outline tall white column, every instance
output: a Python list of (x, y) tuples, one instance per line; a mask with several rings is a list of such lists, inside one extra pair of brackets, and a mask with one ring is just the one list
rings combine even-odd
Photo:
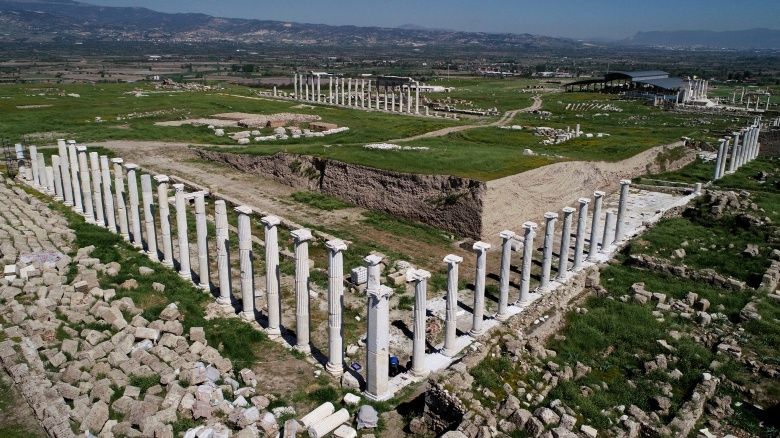
[(407, 84), (407, 88), (406, 105), (407, 103), (406, 112), (408, 113), (412, 113), (411, 107), (412, 109), (411, 92), (411, 88), (410, 83), (408, 86)]
[(119, 233), (125, 241), (130, 241), (126, 200), (124, 178), (123, 158), (113, 158), (112, 161), (114, 169), (114, 180), (116, 203), (119, 228)]
[(55, 199), (59, 201), (64, 201), (64, 195), (62, 182), (61, 175), (61, 166), (60, 159), (59, 155), (51, 155), (53, 184), (55, 192)]
[(615, 237), (614, 242), (621, 242), (624, 237), (624, 230), (626, 218), (627, 199), (631, 182), (631, 180), (626, 179), (620, 181), (621, 187), (618, 209), (615, 230)]
[(577, 270), (582, 267), (584, 243), (585, 237), (588, 205), (590, 201), (588, 198), (579, 198), (578, 220), (577, 225), (577, 231), (575, 243), (575, 252), (572, 270)]
[(343, 300), (343, 253), (347, 248), (346, 243), (341, 240), (335, 239), (327, 242), (326, 247), (328, 251), (329, 266), (328, 267), (328, 277), (329, 281), (328, 288), (328, 327), (329, 341), (328, 362), (325, 369), (333, 376), (340, 376), (344, 373), (343, 364), (342, 316)]
[(594, 261), (598, 252), (599, 238), (598, 229), (600, 222), (601, 209), (603, 200), (605, 193), (601, 191), (595, 191), (593, 195), (594, 200), (591, 224), (590, 243), (587, 261)]
[(295, 285), (296, 307), (296, 350), (308, 354), (310, 351), (310, 322), (309, 303), (310, 299), (309, 290), (309, 278), (310, 272), (308, 242), (313, 238), (309, 229), (299, 229), (291, 232), (294, 241), (295, 261)]
[(728, 171), (733, 172), (738, 169), (737, 164), (739, 152), (739, 138), (737, 133), (732, 133), (733, 137), (733, 142), (731, 150), (731, 154), (729, 156)]
[(89, 157), (91, 173), (92, 185), (93, 204), (95, 208), (96, 218), (97, 224), (105, 227), (106, 225), (103, 203), (102, 188), (102, 179), (100, 169), (99, 158), (97, 152), (90, 152)]
[(601, 252), (606, 253), (609, 247), (612, 243), (615, 234), (610, 232), (614, 226), (615, 216), (613, 212), (609, 211), (605, 214), (605, 219), (602, 242)]
[(231, 307), (232, 285), (229, 251), (229, 228), (227, 215), (226, 204), (224, 200), (217, 200), (214, 202), (215, 218), (215, 231), (217, 255), (218, 278), (220, 295), (216, 303), (226, 307)]
[(386, 89), (385, 88), (384, 95), (384, 111), (388, 111), (388, 94)]
[(472, 337), (478, 337), (484, 333), (483, 323), (485, 303), (486, 258), (486, 252), (490, 249), (491, 245), (485, 242), (479, 241), (474, 243), (473, 247), (476, 257), (475, 286), (473, 308), (473, 318), (472, 327), (469, 333)]
[(459, 265), (463, 260), (463, 258), (454, 254), (449, 254), (443, 260), (447, 265), (447, 288), (445, 319), (445, 337), (442, 354), (448, 357), (454, 357), (457, 352), (457, 347), (456, 343), (457, 335), (458, 284), (459, 282), (458, 275)]
[(428, 271), (417, 269), (412, 275), (412, 279), (415, 284), (415, 295), (414, 318), (412, 367), (411, 372), (414, 375), (419, 377), (427, 375), (429, 372), (425, 362), (426, 338), (426, 329), (427, 289), (427, 282), (431, 275)]
[(557, 280), (562, 282), (567, 278), (567, 274), (569, 262), (571, 232), (572, 216), (575, 209), (571, 207), (565, 207), (562, 209), (563, 213), (563, 223), (559, 255), (559, 263), (557, 276)]
[(210, 291), (209, 259), (208, 254), (208, 232), (205, 201), (205, 193), (201, 191), (193, 193), (194, 201), (196, 225), (196, 230), (198, 254), (198, 272), (199, 282), (198, 286), (205, 291)]
[(87, 161), (86, 146), (78, 146), (77, 149), (79, 168), (79, 173), (82, 199), (84, 210), (84, 216), (87, 223), (95, 224), (93, 205), (92, 202), (90, 176)]
[(508, 317), (507, 308), (508, 310), (508, 302), (510, 273), (512, 250), (512, 241), (516, 234), (510, 230), (505, 230), (498, 234), (502, 239), (502, 248), (500, 272), (500, 281), (499, 294), (498, 311), (494, 318), (504, 322)]
[(334, 103), (333, 86), (333, 77), (331, 76), (329, 76), (329, 94), (328, 101), (331, 105), (332, 104)]
[(402, 87), (399, 91), (398, 95), (399, 97), (399, 101), (398, 112), (404, 112), (404, 91)]
[(179, 247), (179, 255), (178, 259), (179, 265), (179, 275), (183, 278), (192, 280), (190, 261), (190, 255), (188, 239), (188, 228), (186, 204), (184, 188), (184, 184), (173, 184), (175, 191), (175, 204), (176, 210), (177, 232)]
[(317, 79), (316, 96), (316, 101), (319, 102), (321, 101), (321, 79), (320, 75), (317, 75)]
[(116, 215), (113, 196), (111, 188), (111, 179), (109, 163), (107, 155), (102, 155), (100, 158), (100, 167), (104, 201), (106, 225), (111, 232), (117, 232)]
[(82, 198), (82, 194), (79, 173), (79, 164), (77, 156), (77, 152), (75, 142), (71, 141), (68, 141), (68, 159), (70, 166), (71, 183), (74, 200), (74, 210), (80, 213), (84, 211)]
[(725, 159), (725, 140), (720, 138), (720, 142), (716, 158), (715, 166), (714, 170), (713, 179), (716, 180), (720, 179), (722, 175), (720, 173), (721, 166), (721, 162)]
[(352, 106), (352, 79), (348, 77), (347, 92), (347, 106)]
[(531, 221), (523, 223), (524, 235), (523, 262), (522, 266), (520, 288), (520, 296), (519, 301), (521, 305), (528, 303), (530, 299), (530, 279), (533, 257), (533, 242), (536, 232), (537, 224)]
[(275, 216), (265, 216), (260, 220), (264, 224), (265, 238), (265, 255), (266, 277), (266, 295), (268, 310), (268, 326), (266, 331), (270, 338), (281, 336), (280, 322), (281, 316), (281, 302), (279, 293), (280, 281), (279, 258), (278, 235), (277, 227), (281, 222), (279, 218)]
[[(240, 315), (243, 319), (250, 321), (255, 321), (254, 307), (255, 309), (254, 295), (253, 261), (251, 227), (251, 219), (252, 209), (246, 205), (242, 205), (235, 208), (238, 218), (238, 237), (240, 268), (240, 286), (242, 298), (242, 311)], [(221, 290), (221, 298), (225, 293)]]
[(390, 111), (392, 112), (396, 112), (397, 108), (396, 107), (396, 94), (394, 90), (393, 90), (391, 98), (391, 107)]
[(154, 214), (154, 199), (151, 181), (151, 176), (147, 174), (143, 174), (141, 177), (142, 199), (144, 214), (146, 241), (146, 250), (147, 254), (152, 260), (159, 261), (159, 257), (157, 249), (157, 241)]
[(299, 99), (298, 84), (298, 75), (297, 73), (293, 75), (294, 94), (296, 99)]
[(389, 299), (392, 294), (392, 289), (380, 284), (380, 265), (382, 258), (376, 255), (370, 255), (364, 258), (367, 269), (367, 280), (366, 291), (368, 299), (367, 329), (366, 386), (366, 397), (372, 400), (384, 400), (390, 397), (388, 390), (389, 367), (388, 363), (389, 357), (389, 333), (390, 329), (389, 312)]
[(419, 107), (419, 83), (416, 83), (415, 86), (415, 114), (420, 114)]
[(129, 163), (125, 165), (127, 172), (127, 181), (129, 197), (129, 203), (130, 221), (133, 245), (139, 248), (143, 248), (143, 244), (141, 232), (141, 224), (139, 208), (139, 203), (137, 179), (137, 164)]
[(47, 193), (52, 196), (56, 197), (56, 191), (54, 181), (54, 173), (53, 166), (45, 166), (45, 170), (47, 189)]
[[(67, 206), (74, 206), (73, 190), (67, 147), (64, 139), (58, 139), (58, 151), (60, 159), (60, 173), (63, 187), (64, 204)], [(21, 174), (21, 167), (20, 172)]]
[(725, 145), (722, 159), (720, 162), (720, 177), (722, 177), (725, 175), (726, 165), (726, 156), (729, 149), (730, 141), (730, 139), (726, 138), (722, 140), (726, 141), (725, 142)]
[(550, 274), (552, 262), (552, 258), (554, 239), (554, 232), (555, 224), (559, 215), (554, 212), (548, 212), (544, 214), (545, 220), (545, 236), (543, 244), (543, 254), (541, 278), (539, 288), (540, 291), (545, 291), (549, 287), (550, 279)]
[(163, 266), (173, 267), (173, 249), (170, 222), (170, 209), (168, 191), (169, 177), (165, 175), (156, 175), (154, 178), (157, 183), (157, 194), (159, 207), (160, 229), (163, 256), (162, 261)]
[(33, 186), (37, 188), (41, 187), (40, 180), (41, 182), (39, 165), (38, 158), (37, 148), (34, 144), (29, 147), (29, 152), (32, 172), (33, 180)]

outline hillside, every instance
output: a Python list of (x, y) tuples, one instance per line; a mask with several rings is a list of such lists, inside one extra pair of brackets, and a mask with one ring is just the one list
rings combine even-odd
[(640, 32), (624, 42), (628, 44), (637, 45), (690, 48), (694, 47), (723, 49), (780, 49), (780, 30), (772, 29), (750, 29), (737, 31), (696, 31), (698, 30)]

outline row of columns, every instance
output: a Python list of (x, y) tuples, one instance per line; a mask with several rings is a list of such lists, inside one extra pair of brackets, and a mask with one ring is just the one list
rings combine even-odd
[(758, 156), (760, 146), (759, 139), (761, 128), (760, 118), (757, 118), (754, 124), (738, 132), (733, 132), (731, 137), (727, 137), (720, 139), (713, 172), (713, 180), (720, 180), (727, 172), (731, 173), (735, 171)]
[[(293, 74), (294, 97), (299, 100), (361, 108), (413, 114), (420, 114), (420, 100), (418, 82), (410, 83), (396, 91), (396, 89), (380, 91), (378, 87), (372, 88), (372, 80), (347, 78), (328, 75), (328, 95), (324, 96), (321, 91), (321, 74), (297, 74)], [(412, 94), (412, 88), (414, 88), (414, 98)]]
[(707, 99), (709, 85), (709, 81), (701, 79), (692, 79), (688, 81), (688, 96), (687, 101), (694, 100), (694, 101)]

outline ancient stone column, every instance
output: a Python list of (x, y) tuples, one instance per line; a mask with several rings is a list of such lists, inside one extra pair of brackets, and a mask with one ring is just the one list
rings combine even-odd
[(79, 172), (79, 164), (77, 156), (78, 154), (76, 148), (75, 142), (68, 141), (68, 159), (70, 166), (71, 184), (74, 200), (74, 210), (82, 214), (84, 210), (83, 206), (82, 195)]
[(367, 270), (367, 282), (366, 291), (368, 299), (367, 332), (366, 383), (366, 396), (372, 400), (384, 400), (389, 398), (387, 383), (389, 376), (389, 333), (390, 329), (389, 312), (389, 299), (392, 294), (392, 289), (380, 284), (380, 265), (382, 258), (376, 255), (369, 255), (365, 259)]
[(281, 221), (277, 216), (265, 216), (260, 220), (264, 224), (265, 238), (265, 255), (266, 277), (266, 295), (268, 310), (268, 326), (266, 331), (270, 338), (281, 336), (280, 324), (281, 314), (281, 302), (279, 293), (280, 281), (279, 258), (278, 233), (277, 228)]
[(613, 212), (609, 211), (606, 213), (603, 233), (601, 249), (602, 253), (606, 253), (608, 248), (612, 243), (614, 237), (614, 233), (609, 232), (614, 226), (615, 217)]
[(319, 102), (321, 101), (321, 79), (320, 75), (317, 75), (317, 79), (316, 96), (316, 101)]
[(296, 307), (296, 350), (308, 354), (310, 351), (310, 331), (309, 324), (310, 320), (309, 305), (309, 274), (310, 276), (308, 242), (312, 239), (312, 235), (309, 229), (299, 229), (291, 232), (294, 241), (295, 261), (295, 285)]
[(384, 111), (388, 111), (388, 94), (386, 89), (385, 88), (384, 95)]
[(84, 210), (85, 222), (93, 224), (95, 223), (93, 206), (92, 202), (90, 176), (87, 161), (86, 146), (80, 146), (77, 148), (81, 194)]
[(394, 90), (393, 90), (391, 98), (391, 112), (396, 112), (396, 95)]
[(533, 240), (536, 234), (537, 224), (531, 221), (523, 223), (524, 235), (523, 262), (522, 267), (520, 289), (520, 296), (519, 301), (521, 305), (529, 302), (530, 298), (530, 280), (533, 257)]
[(293, 81), (295, 98), (298, 99), (299, 99), (298, 88), (298, 75), (297, 73), (293, 75)]
[(404, 97), (403, 88), (400, 88), (398, 93), (399, 99), (398, 112), (404, 113)]
[(114, 169), (114, 180), (116, 203), (119, 228), (119, 233), (125, 241), (130, 241), (125, 191), (123, 163), (123, 159), (119, 158), (113, 158), (112, 161)]
[(430, 272), (418, 268), (412, 275), (412, 279), (415, 284), (415, 295), (414, 318), (412, 368), (411, 373), (418, 377), (426, 376), (429, 372), (425, 362), (426, 336), (426, 332), (427, 288), (427, 279), (431, 276)]
[(36, 153), (36, 162), (38, 181), (39, 188), (48, 194), (49, 190), (46, 174), (46, 170), (45, 159), (43, 153)]
[(410, 114), (412, 113), (411, 107), (412, 109), (411, 92), (411, 85), (407, 85), (407, 88), (406, 105), (407, 103), (406, 112)]
[(190, 255), (188, 239), (188, 229), (186, 204), (184, 188), (184, 184), (173, 184), (175, 191), (175, 204), (176, 210), (177, 232), (179, 248), (179, 255), (178, 259), (179, 265), (179, 275), (183, 278), (192, 280), (190, 261)]
[(501, 321), (505, 321), (508, 317), (507, 309), (508, 305), (510, 270), (512, 251), (512, 240), (516, 234), (509, 230), (505, 230), (498, 234), (502, 239), (502, 248), (500, 272), (500, 279), (499, 296), (498, 311), (495, 318)]
[(457, 337), (457, 320), (458, 298), (458, 266), (463, 261), (462, 257), (452, 254), (448, 254), (443, 261), (447, 263), (448, 275), (445, 321), (445, 339), (442, 354), (448, 357), (454, 357), (457, 353), (457, 347), (456, 343)]
[(47, 192), (56, 198), (56, 190), (54, 182), (54, 173), (53, 166), (46, 166), (45, 171), (47, 187)]
[[(60, 139), (58, 142), (58, 149), (60, 160), (60, 173), (62, 181), (64, 200), (64, 204), (67, 206), (73, 206), (74, 204), (73, 186), (70, 171), (67, 146), (64, 140)], [(21, 174), (21, 167), (20, 172)]]
[(333, 97), (334, 99), (333, 92), (333, 77), (331, 76), (329, 76), (329, 95), (328, 100), (330, 104), (333, 104), (334, 102)]
[(325, 369), (333, 376), (341, 376), (343, 373), (343, 350), (342, 331), (343, 281), (343, 251), (347, 250), (347, 245), (341, 240), (335, 239), (326, 242), (329, 262), (328, 273), (329, 284), (328, 285), (328, 305), (329, 313), (328, 320), (329, 350), (328, 355), (329, 359)]
[(55, 199), (59, 201), (64, 201), (64, 194), (61, 176), (61, 168), (60, 157), (57, 155), (51, 155), (52, 169), (52, 174), (54, 186), (55, 195)]
[[(252, 209), (246, 205), (242, 205), (235, 208), (238, 218), (238, 229), (240, 272), (240, 285), (243, 309), (240, 315), (243, 319), (250, 321), (255, 321), (254, 306), (254, 289), (253, 266), (251, 223), (250, 215), (252, 214)], [(221, 297), (224, 297), (224, 291), (221, 291)]]
[(629, 192), (629, 187), (631, 183), (631, 180), (620, 180), (621, 188), (615, 230), (615, 237), (614, 242), (621, 242), (624, 237), (624, 233), (625, 221), (627, 220), (626, 216), (627, 200)]
[(562, 209), (563, 213), (563, 224), (561, 238), (559, 257), (559, 263), (557, 276), (557, 280), (561, 282), (565, 281), (567, 277), (570, 249), (571, 228), (573, 212), (576, 210), (571, 207), (565, 207)]
[(598, 253), (599, 239), (598, 229), (600, 221), (601, 209), (602, 204), (605, 193), (601, 191), (595, 191), (593, 196), (594, 203), (591, 224), (590, 243), (588, 255), (588, 261), (594, 261), (597, 254)]
[(160, 231), (162, 243), (162, 251), (163, 257), (161, 262), (165, 266), (170, 267), (174, 267), (173, 258), (173, 249), (170, 222), (170, 209), (168, 191), (169, 177), (165, 175), (156, 175), (154, 178), (157, 183), (157, 194), (159, 207), (160, 227)]
[(377, 89), (375, 97), (375, 109), (378, 110), (380, 109), (380, 94), (378, 90), (379, 89)]
[(29, 151), (32, 173), (33, 178), (32, 182), (34, 187), (40, 188), (40, 171), (38, 163), (38, 158), (37, 147), (34, 145), (29, 146)]
[(131, 163), (129, 163), (124, 166), (127, 171), (127, 181), (129, 197), (130, 213), (130, 221), (133, 245), (139, 248), (143, 247), (141, 231), (141, 224), (139, 208), (138, 190), (136, 172), (138, 165)]
[(229, 228), (227, 215), (226, 204), (224, 200), (217, 200), (214, 202), (215, 218), (215, 230), (217, 255), (218, 278), (220, 295), (217, 299), (217, 303), (223, 306), (231, 307), (232, 284), (229, 251)]
[(420, 114), (419, 107), (419, 83), (416, 83), (415, 88), (415, 114)]
[(198, 272), (199, 282), (198, 286), (205, 291), (210, 291), (209, 259), (208, 254), (208, 232), (204, 191), (193, 192), (194, 199), (196, 226), (196, 230), (198, 253)]
[(89, 157), (91, 172), (92, 186), (93, 204), (95, 208), (96, 218), (97, 225), (106, 226), (105, 216), (104, 212), (101, 182), (102, 179), (100, 169), (99, 158), (97, 152), (90, 152)]
[(141, 177), (142, 199), (144, 214), (146, 241), (146, 250), (147, 254), (152, 260), (159, 261), (159, 257), (157, 249), (157, 245), (156, 230), (154, 216), (154, 199), (151, 181), (151, 176), (147, 174), (143, 174)]
[(544, 291), (549, 287), (554, 239), (554, 232), (555, 224), (559, 215), (554, 212), (547, 212), (544, 216), (546, 221), (545, 226), (545, 236), (543, 244), (543, 255), (541, 279), (539, 289), (540, 291)]
[(352, 95), (352, 79), (348, 77), (347, 94), (347, 106), (352, 106), (352, 100), (353, 102)]
[(725, 140), (720, 138), (720, 142), (717, 154), (715, 166), (714, 170), (713, 179), (716, 180), (720, 179), (722, 176), (720, 172), (721, 167), (721, 163), (724, 159), (725, 153)]
[(111, 189), (111, 179), (109, 163), (107, 155), (102, 155), (100, 158), (100, 167), (104, 201), (106, 225), (111, 232), (117, 232), (116, 215), (113, 196)]
[(306, 102), (310, 100), (309, 91), (309, 77), (307, 74), (305, 77), (304, 84), (305, 94), (304, 94)]
[(721, 179), (725, 174), (726, 166), (726, 161), (727, 155), (729, 148), (730, 143), (730, 139), (727, 138), (722, 140), (726, 141), (725, 142), (724, 150), (722, 159), (720, 162), (720, 175)]
[(476, 256), (475, 286), (473, 308), (473, 318), (472, 327), (469, 334), (474, 337), (478, 337), (484, 333), (483, 324), (485, 301), (484, 295), (485, 291), (486, 267), (486, 252), (492, 246), (486, 242), (478, 241), (473, 246)]
[(586, 198), (578, 198), (579, 205), (578, 216), (577, 231), (575, 243), (575, 255), (572, 270), (577, 270), (581, 268), (583, 260), (583, 254), (585, 235), (588, 205), (590, 200)]
[(733, 172), (738, 169), (737, 164), (739, 152), (739, 140), (738, 133), (732, 133), (734, 141), (733, 142), (730, 156), (729, 157), (728, 171)]

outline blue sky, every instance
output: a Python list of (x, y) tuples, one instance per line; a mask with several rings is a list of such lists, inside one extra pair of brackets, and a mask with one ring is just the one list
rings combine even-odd
[(656, 30), (740, 30), (760, 27), (780, 28), (780, 0), (534, 0), (482, 0), (478, 1), (456, 0), (342, 0), (338, 1), (286, 0), (269, 1), (265, 0), (80, 0), (88, 3), (115, 6), (140, 6), (164, 12), (201, 12), (215, 16), (266, 19), (338, 25), (393, 26), (412, 24), (428, 27), (472, 31), (525, 33), (578, 38), (625, 38), (639, 31)]

